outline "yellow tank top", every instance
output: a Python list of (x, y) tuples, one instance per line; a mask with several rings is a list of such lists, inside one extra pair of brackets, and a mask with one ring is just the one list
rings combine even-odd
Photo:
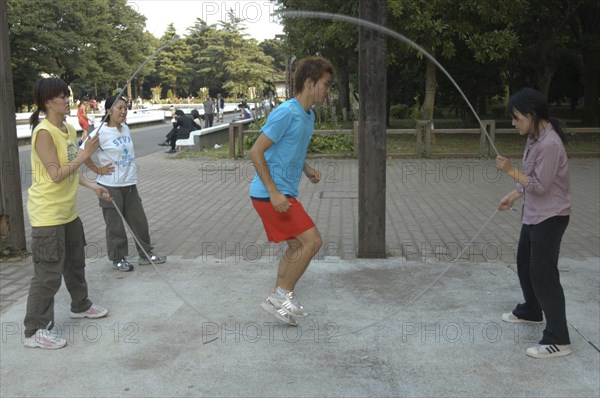
[(79, 180), (79, 175), (78, 171), (69, 176), (59, 183), (53, 182), (36, 149), (37, 131), (44, 130), (49, 132), (56, 148), (60, 165), (67, 163), (77, 157), (76, 134), (74, 127), (66, 123), (67, 133), (65, 133), (44, 118), (34, 130), (32, 136), (31, 160), (32, 174), (32, 184), (28, 191), (28, 202), (27, 206), (30, 223), (33, 227), (53, 226), (65, 224), (72, 221), (78, 217), (76, 202)]

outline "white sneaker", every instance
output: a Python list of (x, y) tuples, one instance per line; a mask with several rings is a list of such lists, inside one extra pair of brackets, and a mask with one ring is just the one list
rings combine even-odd
[(269, 296), (266, 300), (262, 302), (261, 307), (268, 313), (275, 317), (279, 320), (292, 326), (296, 326), (298, 325), (296, 321), (293, 316), (289, 314), (286, 310), (278, 306), (270, 300), (272, 298)]
[(299, 302), (295, 296), (294, 292), (292, 291), (286, 294), (285, 296), (281, 297), (274, 293), (269, 296), (269, 301), (279, 308), (282, 308), (291, 315), (296, 316), (305, 317), (309, 315), (309, 314), (305, 309)]
[(48, 329), (38, 329), (35, 334), (29, 337), (24, 339), (24, 346), (31, 348), (54, 349), (60, 349), (66, 345), (66, 340), (54, 334)]
[(108, 314), (108, 310), (99, 306), (95, 305), (92, 305), (88, 310), (83, 312), (77, 313), (71, 311), (70, 313), (70, 317), (75, 319), (88, 318), (92, 319), (101, 318), (107, 315)]
[(526, 354), (531, 357), (540, 359), (544, 358), (559, 357), (566, 356), (572, 353), (570, 346), (570, 344), (564, 345), (555, 345), (557, 344), (549, 345), (539, 344), (538, 346), (527, 348)]
[(519, 318), (516, 316), (511, 312), (509, 313), (503, 313), (501, 317), (502, 320), (506, 322), (513, 323), (527, 323), (540, 324), (544, 322), (542, 321), (533, 321)]

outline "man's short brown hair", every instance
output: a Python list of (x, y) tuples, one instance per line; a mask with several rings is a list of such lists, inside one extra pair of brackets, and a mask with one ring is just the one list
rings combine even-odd
[(294, 95), (300, 94), (303, 90), (305, 81), (310, 78), (315, 83), (322, 78), (325, 73), (329, 73), (332, 77), (335, 72), (334, 68), (330, 61), (323, 57), (319, 56), (311, 56), (302, 59), (299, 61), (294, 74)]

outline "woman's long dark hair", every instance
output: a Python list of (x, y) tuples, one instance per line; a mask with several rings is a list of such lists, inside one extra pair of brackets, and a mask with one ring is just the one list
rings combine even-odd
[(34, 100), (36, 107), (36, 109), (30, 117), (29, 121), (33, 131), (39, 123), (39, 116), (40, 112), (46, 112), (45, 105), (46, 101), (51, 100), (63, 94), (66, 96), (70, 96), (69, 88), (66, 82), (59, 78), (42, 78), (36, 82), (34, 93)]
[(537, 137), (540, 129), (540, 122), (543, 120), (547, 120), (550, 122), (564, 144), (567, 144), (567, 137), (563, 129), (559, 120), (549, 115), (549, 106), (545, 96), (536, 90), (529, 88), (523, 88), (510, 97), (507, 107), (507, 113), (515, 118), (514, 110), (515, 110), (524, 115), (530, 115), (533, 120), (533, 131), (529, 133)]

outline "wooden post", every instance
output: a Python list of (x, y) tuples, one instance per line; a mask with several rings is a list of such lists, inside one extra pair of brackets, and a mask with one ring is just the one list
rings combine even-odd
[[(491, 152), (491, 146), (488, 141), (487, 137), (484, 131), (481, 131), (480, 136), (479, 156), (482, 157), (484, 156), (491, 157), (492, 153)], [(482, 123), (484, 127), (489, 135), (491, 140), (495, 145), (495, 120), (483, 120)]]
[(243, 137), (244, 131), (247, 127), (246, 123), (245, 125), (240, 123), (237, 127), (238, 131), (237, 133), (238, 137), (238, 157), (242, 159), (244, 151), (243, 144)]
[(229, 132), (228, 136), (229, 148), (229, 157), (235, 159), (235, 142), (234, 123), (232, 122), (230, 123), (229, 124)]
[[(486, 143), (486, 135), (484, 131), (483, 131), (480, 126), (480, 134), (479, 153), (479, 157), (483, 157), (486, 151), (485, 149)], [(482, 121), (483, 127), (483, 128), (487, 129), (487, 126), (484, 121)]]
[(354, 144), (353, 153), (354, 157), (358, 158), (359, 146), (359, 124), (356, 120), (354, 123), (353, 121), (353, 136)]
[[(368, 28), (361, 27), (359, 33), (359, 85), (360, 101), (359, 124), (359, 216), (358, 257), (377, 258), (386, 258), (385, 222), (386, 216), (386, 131), (387, 43), (384, 35)], [(386, 26), (387, 0), (359, 0), (359, 15), (360, 19), (376, 23), (382, 26)]]
[(423, 121), (425, 130), (425, 158), (429, 158), (431, 157), (432, 137), (431, 120), (426, 120), (428, 121)]
[(416, 130), (416, 154), (417, 158), (420, 158), (423, 145), (423, 141), (424, 131), (426, 126), (424, 121), (417, 121)]
[(9, 246), (18, 250), (26, 250), (26, 244), (20, 174), (20, 170), (16, 129), (14, 98), (14, 92), (11, 65), (11, 56), (8, 33), (7, 8), (7, 0), (0, 0), (0, 230), (2, 247)]
[[(495, 135), (496, 125), (495, 127), (496, 121), (494, 120), (489, 120), (488, 122), (490, 126), (489, 133), (491, 141), (494, 145), (495, 146), (496, 144), (495, 139)], [(492, 158), (492, 150), (491, 145), (488, 145), (488, 156)], [(495, 152), (493, 155), (494, 159), (495, 157)]]

